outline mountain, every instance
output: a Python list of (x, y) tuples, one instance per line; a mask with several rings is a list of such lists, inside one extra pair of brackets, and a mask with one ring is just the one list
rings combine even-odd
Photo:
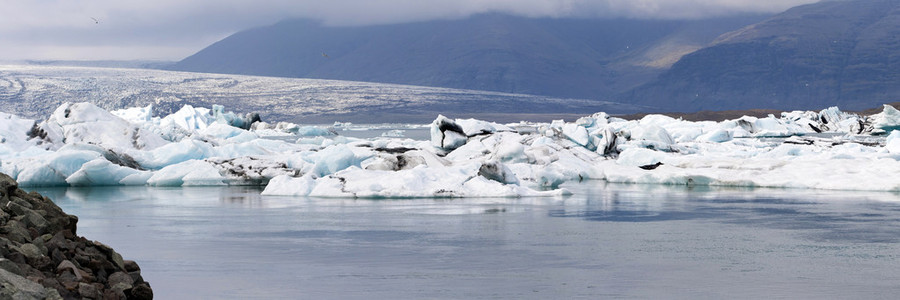
[(171, 66), (172, 70), (219, 73), (333, 79), (468, 89), (591, 99), (605, 99), (653, 79), (683, 55), (704, 47), (721, 34), (759, 21), (768, 16), (754, 15), (690, 21), (528, 18), (492, 13), (455, 20), (442, 20), (397, 24), (348, 27), (326, 26), (310, 20), (289, 20), (236, 33)]
[(764, 21), (721, 36), (710, 46), (685, 56), (655, 80), (621, 95), (616, 100), (637, 104), (657, 106), (670, 111), (687, 111), (761, 108), (776, 109), (816, 109), (836, 105), (844, 109), (857, 110), (897, 101), (900, 96), (900, 0), (855, 0), (851, 1), (825, 1), (793, 8)]

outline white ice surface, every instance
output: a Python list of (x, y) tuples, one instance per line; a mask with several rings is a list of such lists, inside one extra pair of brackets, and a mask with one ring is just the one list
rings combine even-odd
[[(103, 158), (97, 158), (82, 165), (80, 169), (65, 179), (68, 184), (74, 186), (90, 186), (113, 185), (123, 185), (122, 181), (127, 177), (132, 176), (133, 178), (149, 172), (141, 171), (126, 167), (116, 165)], [(124, 183), (131, 183), (127, 181)]]
[(309, 176), (294, 178), (283, 176), (277, 177), (271, 181), (264, 191), (263, 195), (281, 195), (327, 197), (392, 198), (441, 197), (511, 197), (534, 196), (555, 196), (565, 194), (564, 190), (541, 192), (514, 184), (504, 184), (478, 175), (478, 169), (482, 164), (470, 163), (446, 167), (428, 167), (424, 165), (412, 169), (395, 171), (365, 170), (354, 166), (331, 175), (315, 179)]
[(61, 105), (46, 121), (38, 122), (0, 113), (0, 170), (16, 178), (23, 185), (144, 185), (167, 186), (237, 184), (263, 184), (267, 195), (388, 198), (427, 197), (509, 197), (560, 196), (567, 192), (557, 189), (562, 182), (577, 180), (601, 180), (624, 183), (894, 191), (900, 191), (900, 178), (888, 175), (900, 172), (900, 130), (900, 112), (887, 105), (880, 115), (860, 116), (831, 108), (818, 112), (787, 112), (778, 117), (746, 117), (720, 122), (691, 122), (659, 115), (649, 115), (639, 120), (629, 121), (599, 113), (570, 122), (498, 124), (474, 119), (454, 120), (440, 115), (430, 127), (430, 140), (413, 140), (392, 135), (363, 139), (340, 136), (337, 129), (366, 128), (342, 123), (327, 127), (303, 126), (287, 123), (245, 123), (250, 117), (242, 118), (220, 106), (205, 109), (186, 106), (169, 116), (153, 116), (151, 106), (109, 112), (85, 102)]
[(225, 177), (221, 175), (217, 169), (208, 162), (197, 160), (189, 160), (176, 164), (167, 166), (156, 172), (147, 180), (147, 184), (154, 186), (199, 186), (224, 185)]
[(42, 129), (47, 132), (47, 136), (56, 147), (61, 147), (66, 144), (77, 143), (85, 143), (99, 145), (109, 149), (122, 151), (135, 150), (151, 150), (163, 145), (167, 142), (160, 137), (90, 103), (77, 103), (73, 104), (65, 103), (52, 114), (49, 119), (41, 124)]
[(885, 147), (888, 152), (892, 154), (900, 154), (900, 130), (894, 130), (890, 134), (886, 139), (886, 145)]

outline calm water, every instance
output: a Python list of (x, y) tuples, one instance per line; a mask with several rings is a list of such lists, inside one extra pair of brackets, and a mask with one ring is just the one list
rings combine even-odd
[(395, 298), (589, 298), (721, 298), (895, 298), (900, 291), (900, 198), (897, 194), (782, 190), (704, 190), (651, 186), (607, 185), (599, 181), (567, 186), (577, 195), (555, 199), (474, 199), (370, 200), (263, 197), (254, 188), (152, 188), (148, 187), (37, 189), (54, 200), (65, 210), (80, 217), (79, 234), (109, 244), (127, 258), (137, 260), (159, 299), (236, 298), (388, 299)]

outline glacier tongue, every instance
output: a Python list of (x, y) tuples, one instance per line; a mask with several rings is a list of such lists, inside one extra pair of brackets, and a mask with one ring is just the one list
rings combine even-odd
[(431, 139), (416, 140), (388, 134), (363, 139), (340, 135), (341, 123), (333, 127), (261, 122), (258, 115), (239, 116), (218, 105), (211, 108), (185, 107), (167, 116), (152, 116), (152, 105), (109, 112), (89, 103), (65, 103), (55, 110), (46, 121), (38, 122), (0, 112), (0, 169), (26, 186), (141, 185), (168, 186), (240, 184), (265, 185), (264, 194), (324, 197), (404, 198), (409, 197), (505, 197), (560, 196), (568, 193), (558, 187), (566, 181), (597, 180), (625, 183), (900, 191), (900, 179), (884, 174), (900, 173), (900, 130), (900, 112), (887, 105), (882, 113), (867, 117), (844, 112), (835, 107), (818, 112), (795, 111), (761, 118), (747, 116), (721, 122), (691, 122), (655, 114), (631, 121), (599, 113), (570, 122), (500, 124), (471, 119), (452, 119), (439, 115), (430, 126)]

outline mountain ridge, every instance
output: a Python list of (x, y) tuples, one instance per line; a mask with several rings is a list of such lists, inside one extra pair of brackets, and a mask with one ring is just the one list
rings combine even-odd
[(495, 13), (489, 13), (458, 20), (446, 20), (354, 27), (329, 27), (310, 20), (295, 19), (239, 32), (215, 43), (167, 69), (185, 71), (347, 80), (418, 85), (541, 95), (569, 98), (607, 99), (651, 79), (684, 54), (698, 49), (723, 33), (763, 19), (763, 14), (693, 21), (605, 19), (567, 19), (527, 18)]
[(900, 88), (896, 84), (900, 79), (900, 1), (894, 0), (826, 1), (796, 7), (767, 20), (721, 36), (708, 47), (685, 56), (655, 80), (636, 88), (621, 96), (616, 100), (638, 104), (652, 104), (666, 110), (688, 111), (763, 108), (788, 110), (793, 109), (818, 109), (833, 106), (856, 110), (896, 101)]

